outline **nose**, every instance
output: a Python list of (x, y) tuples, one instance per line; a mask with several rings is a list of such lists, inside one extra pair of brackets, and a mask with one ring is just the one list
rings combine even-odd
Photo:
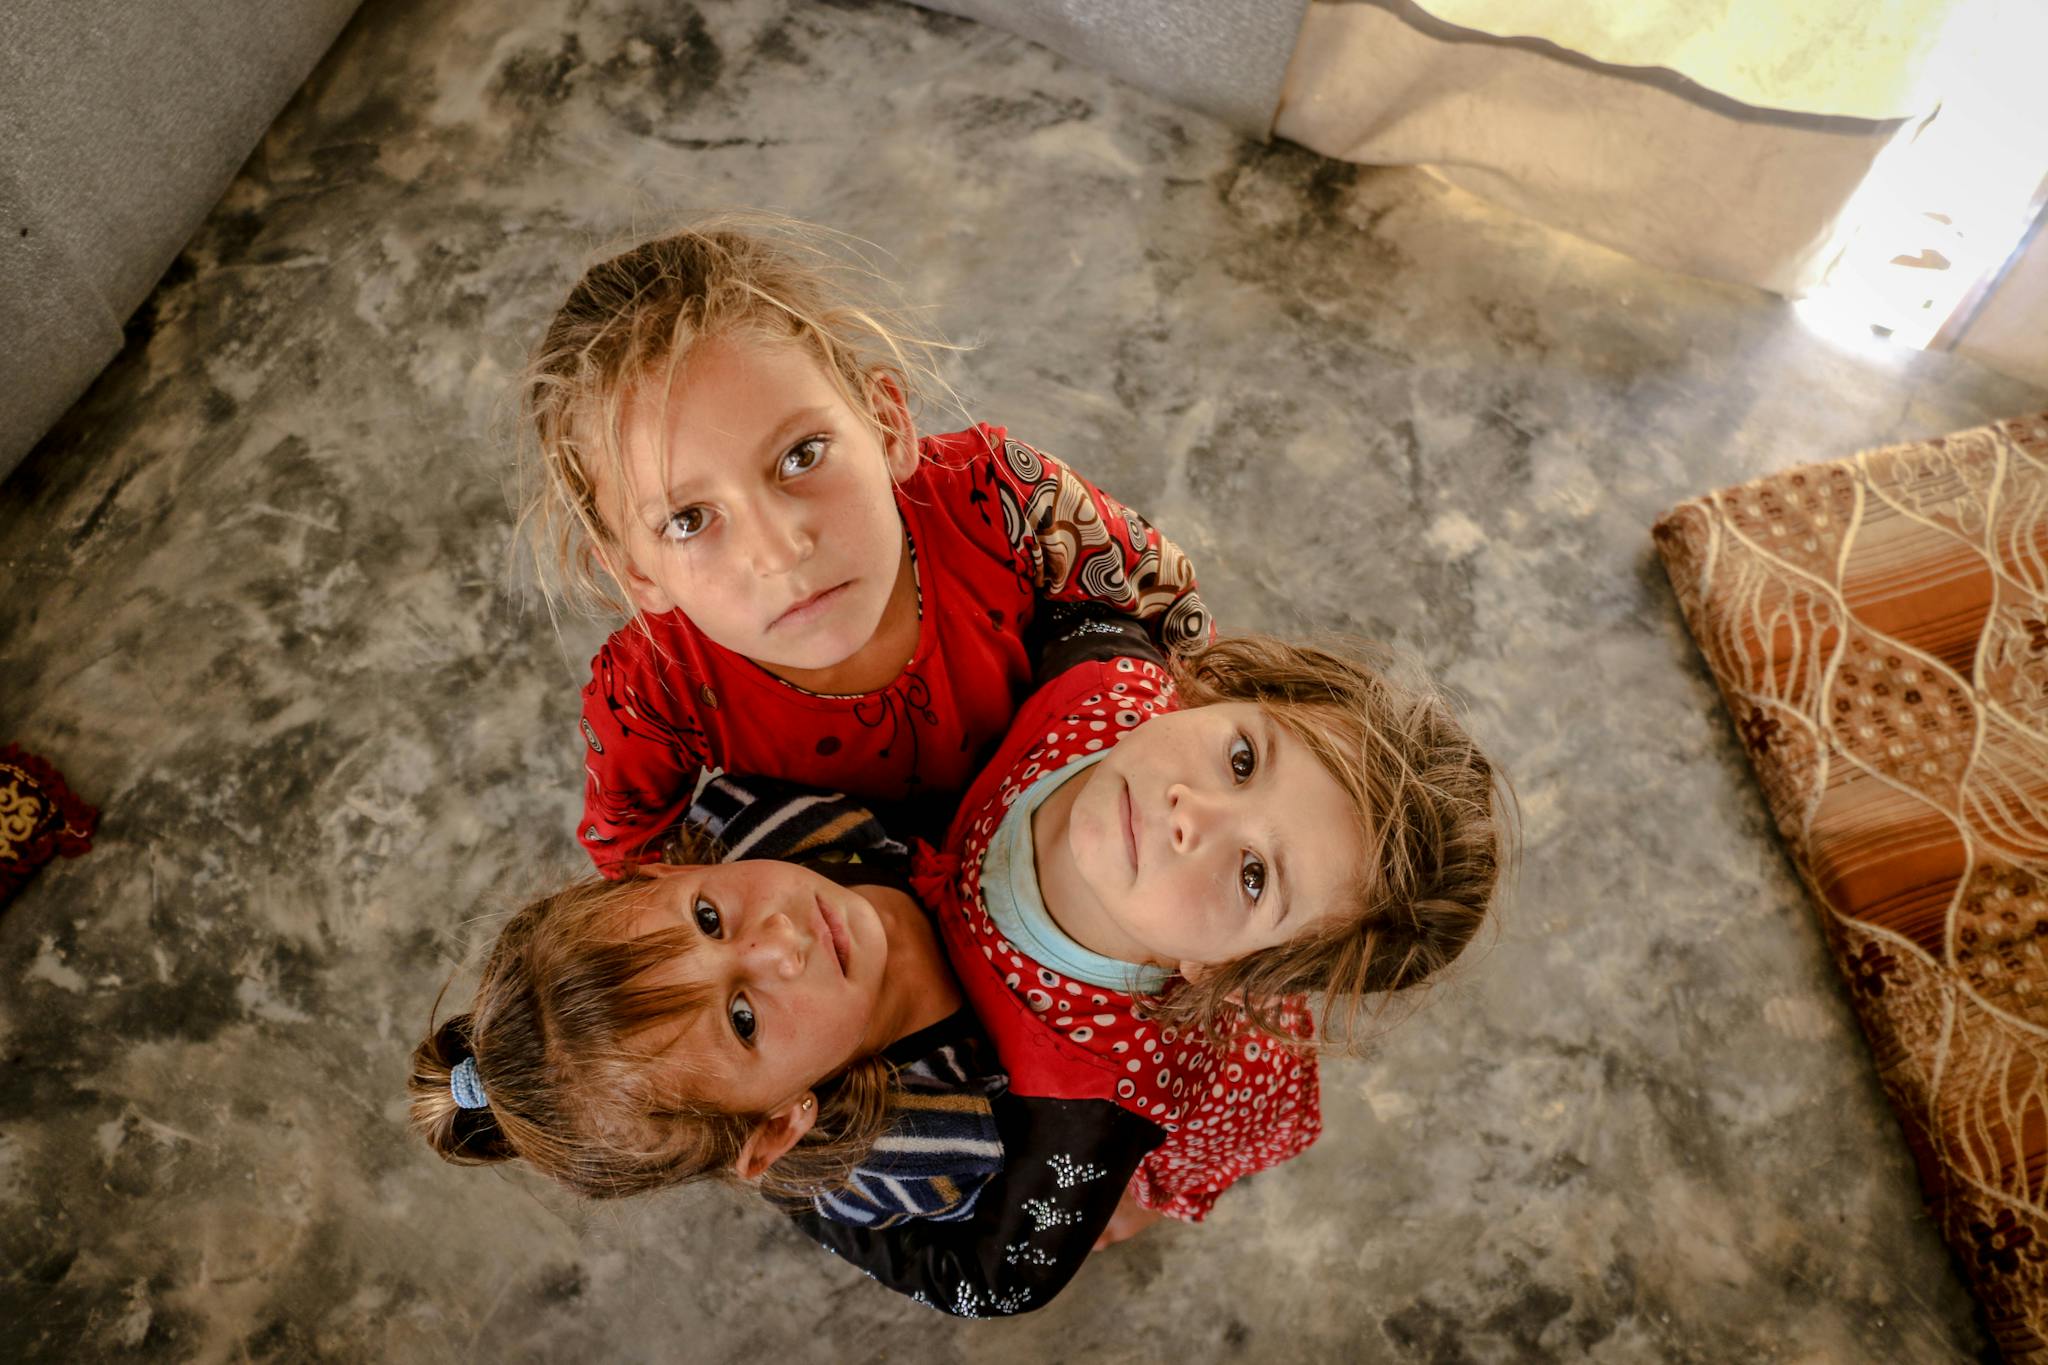
[(801, 513), (784, 499), (770, 496), (757, 501), (751, 512), (750, 561), (756, 573), (765, 576), (785, 575), (808, 559), (815, 545), (815, 538)]
[(1168, 828), (1173, 850), (1178, 853), (1191, 854), (1199, 851), (1212, 834), (1220, 803), (1217, 797), (1183, 783), (1173, 783), (1167, 788)]
[(742, 942), (740, 952), (742, 964), (748, 973), (758, 979), (792, 980), (801, 975), (814, 940), (786, 913), (776, 912), (757, 922)]

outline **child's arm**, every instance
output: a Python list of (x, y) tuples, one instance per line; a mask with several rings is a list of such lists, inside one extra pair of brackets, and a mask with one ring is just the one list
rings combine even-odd
[(593, 658), (591, 682), (583, 689), (580, 728), (586, 771), (585, 805), (577, 836), (602, 874), (616, 878), (626, 864), (658, 856), (651, 844), (685, 816), (701, 770), (711, 762), (710, 741), (691, 701), (679, 688), (669, 687), (648, 665), (638, 644), (613, 636)]
[(1092, 603), (1050, 603), (1042, 606), (1025, 634), (1025, 646), (1033, 667), (1033, 689), (1040, 689), (1070, 669), (1089, 663), (1103, 663), (1119, 658), (1141, 659), (1164, 668), (1168, 660), (1139, 621)]
[(992, 428), (987, 433), (1001, 445), (976, 467), (977, 494), (999, 504), (1005, 533), (1040, 596), (1047, 601), (1092, 601), (1139, 619), (1166, 652), (1209, 643), (1214, 625), (1198, 594), (1194, 568), (1186, 554), (1145, 519), (1056, 460)]
[(1003, 1316), (1034, 1310), (1050, 1302), (1074, 1275), (1110, 1219), (1138, 1165), (1163, 1137), (1160, 1128), (1105, 1101), (1042, 1099), (1003, 1094), (993, 1104), (1004, 1146), (1004, 1168), (982, 1191), (971, 1218), (963, 1223), (918, 1219), (883, 1228), (863, 1228), (827, 1221), (809, 1210), (791, 1215), (808, 1234), (885, 1286), (929, 1306), (963, 1317)]

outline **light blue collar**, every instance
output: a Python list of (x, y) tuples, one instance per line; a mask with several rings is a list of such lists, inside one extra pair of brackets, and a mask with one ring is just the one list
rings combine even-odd
[(1032, 814), (1059, 786), (1109, 754), (1106, 749), (1039, 777), (1011, 806), (983, 854), (981, 890), (988, 912), (998, 930), (1024, 955), (1072, 980), (1133, 994), (1156, 993), (1164, 988), (1172, 974), (1153, 965), (1132, 963), (1093, 952), (1073, 940), (1055, 922), (1044, 905), (1039, 887), (1032, 831)]

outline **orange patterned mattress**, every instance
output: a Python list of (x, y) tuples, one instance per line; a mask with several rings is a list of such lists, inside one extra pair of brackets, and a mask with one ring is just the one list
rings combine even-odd
[(2048, 1361), (2048, 412), (1950, 436), (1806, 466), (1679, 504), (1655, 526), (1656, 542), (1692, 633), (1717, 680), (1782, 836), (1819, 905), (1820, 918), (1923, 1176), (1929, 1203), (2009, 1359)]

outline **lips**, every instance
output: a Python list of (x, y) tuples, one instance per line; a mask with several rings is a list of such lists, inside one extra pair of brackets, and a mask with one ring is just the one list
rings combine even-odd
[(824, 903), (821, 898), (816, 901), (820, 919), (824, 927), (826, 941), (830, 943), (839, 972), (844, 977), (850, 958), (850, 945), (848, 932), (839, 915)]
[(805, 623), (836, 602), (841, 594), (853, 584), (851, 580), (800, 599), (769, 623), (769, 630)]
[(1128, 783), (1123, 783), (1121, 790), (1122, 827), (1131, 868), (1135, 874), (1138, 867), (1138, 816)]

